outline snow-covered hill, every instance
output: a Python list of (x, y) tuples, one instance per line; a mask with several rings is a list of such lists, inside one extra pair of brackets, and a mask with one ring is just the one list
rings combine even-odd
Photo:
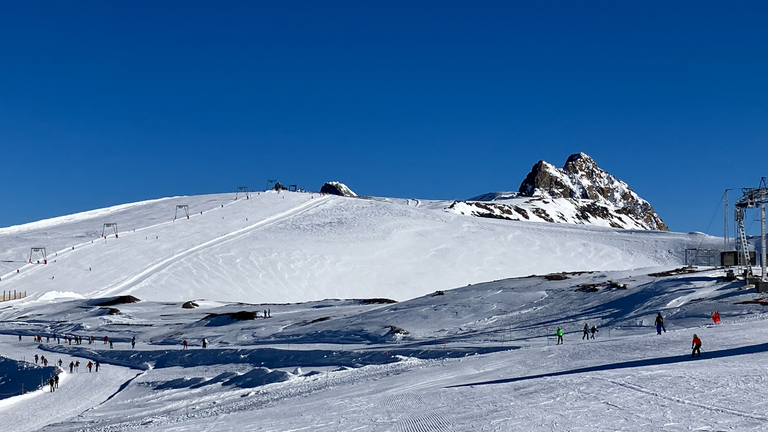
[[(166, 198), (82, 213), (0, 230), (0, 291), (25, 291), (32, 296), (51, 291), (71, 292), (88, 297), (131, 294), (146, 300), (175, 300), (206, 299), (253, 302), (293, 302), (337, 298), (383, 297), (404, 300), (432, 292), (490, 280), (560, 271), (593, 270), (618, 270), (652, 266), (681, 264), (685, 247), (720, 243), (716, 239), (700, 235), (608, 229), (596, 227), (514, 222), (461, 216), (444, 210), (448, 203), (398, 200), (365, 199), (292, 192), (269, 192), (235, 200), (233, 194)], [(31, 247), (46, 246), (49, 264), (27, 263)], [(100, 238), (104, 223), (118, 223), (119, 237)], [(187, 205), (191, 216), (173, 220), (178, 205)]]
[[(768, 352), (768, 325), (762, 299), (717, 269), (678, 269), (686, 246), (718, 246), (721, 239), (695, 234), (472, 218), (446, 211), (449, 202), (351, 197), (272, 191), (234, 200), (234, 194), (168, 198), (102, 209), (0, 230), (1, 288), (6, 291), (27, 291), (27, 298), (0, 303), (0, 391), (0, 415), (3, 431), (151, 431), (176, 432), (260, 430), (369, 431), (560, 430), (760, 430), (767, 420), (761, 398), (768, 389), (768, 374), (760, 369)], [(47, 379), (54, 363), (61, 378), (56, 392), (38, 386), (37, 379)], [(49, 264), (28, 263), (31, 246), (46, 246)], [(690, 359), (690, 340), (695, 331), (704, 342), (702, 358)], [(666, 332), (657, 336), (652, 322), (659, 311), (665, 316)], [(105, 223), (117, 222), (120, 234), (100, 238)], [(595, 340), (581, 338), (585, 322), (598, 327)], [(556, 328), (565, 330), (565, 344), (555, 345)], [(48, 369), (36, 364), (41, 355), (50, 360)], [(723, 320), (716, 326), (709, 317), (715, 310)], [(98, 360), (98, 372), (85, 367)]]
[(583, 153), (571, 155), (561, 170), (542, 160), (535, 165), (522, 183), (518, 192), (504, 192), (488, 193), (472, 198), (465, 202), (454, 202), (448, 208), (459, 214), (502, 219), (607, 226), (616, 228), (657, 230), (668, 231), (667, 227), (648, 202), (640, 197), (625, 183), (598, 167), (592, 158)]

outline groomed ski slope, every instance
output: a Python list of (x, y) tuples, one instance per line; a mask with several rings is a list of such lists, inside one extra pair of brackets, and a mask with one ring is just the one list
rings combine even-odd
[[(301, 302), (331, 298), (360, 298), (381, 297), (404, 300), (432, 292), (496, 279), (561, 271), (588, 270), (619, 270), (644, 267), (680, 265), (685, 248), (719, 243), (717, 239), (701, 235), (643, 231), (628, 231), (597, 227), (496, 220), (457, 215), (443, 210), (449, 203), (412, 200), (380, 200), (269, 191), (234, 200), (235, 194), (167, 198), (130, 204), (0, 229), (0, 291), (25, 291), (33, 298), (49, 291), (73, 296), (96, 297), (130, 294), (144, 300), (181, 300), (204, 299), (265, 303)], [(28, 264), (30, 247), (46, 246), (50, 264)], [(118, 222), (119, 238), (100, 239), (103, 223)], [(177, 204), (188, 204), (191, 218), (173, 219)]]
[[(270, 431), (454, 431), (477, 430), (519, 431), (666, 430), (762, 430), (768, 420), (764, 395), (768, 388), (768, 323), (762, 305), (739, 303), (757, 297), (753, 291), (741, 289), (744, 283), (724, 280), (719, 270), (663, 276), (644, 270), (566, 274), (564, 279), (539, 277), (504, 280), (465, 287), (394, 304), (329, 301), (305, 304), (271, 305), (273, 318), (227, 322), (203, 318), (210, 312), (260, 309), (260, 305), (202, 303), (199, 309), (182, 309), (179, 303), (136, 303), (119, 305), (120, 315), (93, 314), (101, 310), (90, 300), (11, 302), (0, 310), (0, 332), (13, 336), (0, 337), (0, 353), (19, 359), (38, 353), (52, 359), (101, 359), (103, 369), (97, 373), (66, 373), (57, 393), (40, 392), (0, 404), (0, 423), (12, 431), (121, 431), (138, 430), (183, 432), (259, 430)], [(14, 335), (64, 331), (68, 333), (106, 335), (116, 340), (115, 350), (104, 344), (73, 346), (51, 343), (35, 344), (26, 335), (21, 343)], [(405, 350), (425, 350), (436, 354), (490, 347), (504, 350), (490, 354), (432, 360), (400, 356)], [(366, 342), (358, 337), (390, 325), (409, 331), (399, 337)], [(342, 359), (365, 358), (371, 351), (395, 357), (390, 361), (344, 368)], [(690, 359), (690, 339), (696, 332), (704, 342), (702, 358)], [(595, 340), (582, 340), (580, 329), (586, 321), (600, 328)], [(657, 336), (652, 321), (657, 311), (664, 313), (667, 331)], [(565, 328), (565, 345), (555, 346), (554, 329)], [(715, 326), (708, 315), (717, 309), (723, 321)], [(199, 347), (200, 336), (212, 341), (209, 349)], [(180, 347), (182, 337), (194, 343), (188, 351)], [(139, 341), (134, 351), (127, 342), (132, 333)], [(285, 381), (270, 379), (275, 374), (287, 377)], [(322, 338), (334, 334), (337, 344)], [(597, 291), (579, 289), (597, 284)]]

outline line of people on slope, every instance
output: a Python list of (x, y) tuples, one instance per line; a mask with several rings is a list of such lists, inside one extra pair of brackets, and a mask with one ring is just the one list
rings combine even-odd
[[(587, 322), (583, 328), (583, 333), (582, 340), (595, 339), (596, 335), (599, 331), (595, 325), (590, 326)], [(557, 341), (557, 345), (564, 344), (563, 339), (564, 331), (559, 326), (556, 331)]]
[[(702, 340), (695, 334), (693, 334), (693, 338), (691, 346), (692, 352), (691, 357), (700, 357), (701, 355)], [(582, 340), (595, 339), (595, 333), (599, 331), (594, 325), (590, 327), (588, 323), (584, 323)], [(657, 335), (660, 335), (667, 330), (664, 325), (664, 321), (661, 313), (659, 312), (656, 317), (654, 322), (657, 331)], [(564, 344), (563, 337), (564, 331), (559, 326), (556, 331), (557, 341), (556, 345)], [(711, 316), (712, 320), (716, 324), (720, 322), (720, 318), (719, 314), (716, 310)]]

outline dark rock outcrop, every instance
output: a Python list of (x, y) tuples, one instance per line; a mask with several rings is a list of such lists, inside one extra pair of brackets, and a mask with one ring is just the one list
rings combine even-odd
[(321, 193), (341, 196), (352, 197), (358, 196), (348, 187), (344, 184), (339, 182), (326, 182), (320, 190)]

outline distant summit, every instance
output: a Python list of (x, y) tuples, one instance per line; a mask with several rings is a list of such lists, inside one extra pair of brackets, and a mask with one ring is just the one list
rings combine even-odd
[(357, 196), (349, 187), (342, 183), (333, 181), (331, 182), (326, 182), (320, 190), (321, 193), (342, 196), (353, 197)]
[[(600, 168), (591, 157), (584, 153), (577, 153), (569, 156), (562, 169), (542, 160), (536, 163), (521, 184), (517, 194), (508, 192), (484, 194), (462, 204), (455, 203), (451, 207), (460, 213), (467, 213), (459, 208), (469, 206), (468, 213), (475, 216), (520, 220), (537, 220), (551, 222), (600, 225), (618, 228), (658, 230), (668, 231), (668, 228), (649, 203), (640, 197), (625, 183)], [(495, 204), (479, 204), (474, 201), (491, 202)]]

